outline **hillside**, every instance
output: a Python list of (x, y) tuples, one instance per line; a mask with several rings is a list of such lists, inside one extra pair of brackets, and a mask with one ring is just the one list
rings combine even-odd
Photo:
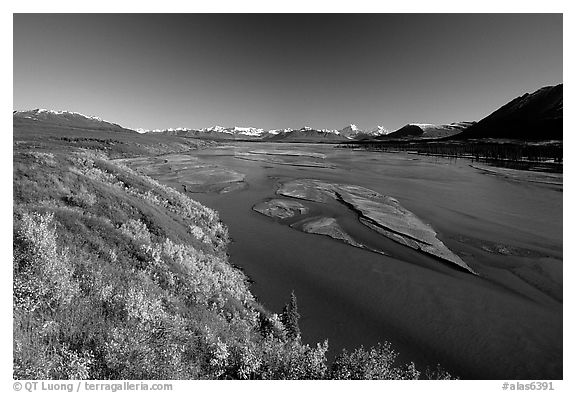
[(527, 93), (511, 101), (477, 123), (454, 138), (463, 139), (499, 138), (526, 140), (563, 140), (563, 84), (554, 86), (544, 87), (532, 93)]
[(109, 129), (84, 128), (76, 124), (65, 127), (49, 122), (22, 119), (14, 115), (13, 123), (15, 151), (20, 147), (33, 146), (49, 150), (53, 149), (60, 150), (67, 149), (78, 150), (87, 149), (105, 154), (110, 158), (123, 158), (144, 155), (152, 155), (165, 154), (169, 152), (183, 152), (209, 145), (216, 142), (153, 133), (139, 134), (130, 130), (126, 132), (119, 132)]
[(106, 131), (129, 133), (134, 133), (134, 131), (123, 127), (117, 124), (109, 122), (95, 116), (89, 116), (75, 112), (47, 110), (45, 109), (33, 109), (35, 110), (17, 111), (13, 111), (13, 121), (16, 126), (16, 124), (27, 127), (34, 127), (38, 124), (47, 125), (64, 129), (80, 129)]
[(141, 134), (69, 127), (33, 119), (29, 126), (15, 118), (13, 168), (14, 232), (13, 287), (14, 379), (381, 379), (450, 378), (449, 374), (440, 369), (421, 374), (413, 365), (396, 364), (397, 355), (387, 343), (365, 350), (343, 351), (332, 365), (326, 359), (327, 343), (304, 344), (299, 334), (296, 298), (286, 293), (287, 305), (282, 313), (265, 310), (251, 294), (247, 277), (230, 263), (227, 256), (228, 232), (215, 211), (205, 207), (183, 194), (125, 166), (114, 158), (162, 154), (175, 151), (189, 152), (202, 147), (202, 143), (175, 136)]

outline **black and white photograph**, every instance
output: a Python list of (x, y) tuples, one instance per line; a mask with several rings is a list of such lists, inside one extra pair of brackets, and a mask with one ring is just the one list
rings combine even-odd
[[(5, 220), (12, 240), (11, 297), (10, 371), (13, 391), (65, 391), (128, 390), (195, 391), (171, 388), (170, 381), (227, 380), (444, 380), (443, 386), (474, 380), (493, 381), (491, 391), (525, 390), (562, 391), (561, 384), (569, 375), (564, 337), (563, 212), (563, 78), (564, 16), (562, 12), (421, 13), (305, 11), (291, 12), (217, 12), (91, 13), (46, 12), (12, 13), (12, 133), (6, 132), (6, 161), (12, 175), (12, 226)], [(370, 385), (379, 392), (389, 385)], [(433, 385), (416, 385), (434, 391)]]

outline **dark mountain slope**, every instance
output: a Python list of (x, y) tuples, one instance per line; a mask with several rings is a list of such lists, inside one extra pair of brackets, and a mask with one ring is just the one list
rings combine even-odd
[(378, 137), (376, 139), (382, 140), (394, 138), (420, 137), (422, 136), (424, 132), (421, 127), (412, 124), (408, 124), (389, 134)]
[(455, 139), (467, 139), (498, 138), (528, 140), (563, 140), (563, 128), (562, 124), (563, 116), (563, 84), (544, 87), (533, 93), (527, 93), (511, 101), (455, 137)]

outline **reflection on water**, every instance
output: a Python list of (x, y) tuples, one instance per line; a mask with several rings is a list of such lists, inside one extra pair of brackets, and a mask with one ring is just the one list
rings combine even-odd
[[(420, 366), (440, 364), (464, 378), (559, 379), (562, 375), (562, 183), (523, 181), (521, 173), (513, 179), (503, 176), (493, 176), (470, 166), (468, 160), (450, 160), (399, 153), (380, 153), (335, 149), (330, 146), (298, 144), (238, 144), (195, 152), (192, 159), (230, 174), (232, 180), (241, 178), (245, 185), (225, 193), (208, 192), (190, 194), (193, 198), (218, 211), (230, 230), (233, 241), (229, 249), (231, 262), (242, 267), (253, 282), (253, 292), (266, 307), (279, 313), (293, 289), (298, 297), (304, 341), (312, 343), (328, 338), (332, 357), (341, 349), (372, 345), (388, 339), (399, 352), (402, 360), (415, 362)], [(336, 218), (344, 231), (387, 254), (383, 255), (354, 247), (322, 235), (303, 233), (252, 210), (252, 206), (275, 197), (279, 182), (309, 178), (333, 183), (358, 185), (394, 198), (435, 230), (443, 243), (479, 273), (477, 277), (390, 240), (359, 224), (356, 214), (335, 204), (305, 203), (312, 212)], [(193, 172), (152, 171), (152, 176), (181, 190), (186, 182), (193, 182)], [(290, 150), (290, 156), (278, 155), (277, 150)], [(305, 157), (294, 156), (298, 152), (305, 152)], [(315, 165), (299, 166), (304, 161)]]

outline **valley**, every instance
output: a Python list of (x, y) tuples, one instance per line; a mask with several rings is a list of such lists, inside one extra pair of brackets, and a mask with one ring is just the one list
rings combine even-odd
[[(319, 144), (257, 144), (236, 142), (185, 154), (124, 161), (127, 165), (183, 192), (219, 212), (231, 235), (230, 258), (251, 278), (253, 294), (267, 307), (278, 309), (289, 291), (295, 290), (301, 304), (303, 338), (311, 343), (328, 337), (331, 357), (342, 348), (374, 345), (385, 336), (399, 350), (401, 358), (425, 366), (437, 361), (465, 378), (499, 378), (509, 376), (561, 375), (562, 339), (562, 177), (550, 173), (555, 182), (533, 182), (520, 171), (509, 170), (503, 177), (469, 165), (469, 161), (391, 153), (352, 151)], [(357, 205), (370, 218), (362, 204), (393, 203), (389, 216), (381, 216), (387, 230), (366, 221), (336, 198), (337, 193)], [(196, 167), (210, 167), (221, 173), (238, 173), (234, 179), (242, 178), (242, 185), (231, 188), (219, 176), (209, 177), (204, 189), (189, 189), (187, 185), (208, 179)], [(402, 229), (393, 225), (395, 215), (409, 215), (414, 226)]]

